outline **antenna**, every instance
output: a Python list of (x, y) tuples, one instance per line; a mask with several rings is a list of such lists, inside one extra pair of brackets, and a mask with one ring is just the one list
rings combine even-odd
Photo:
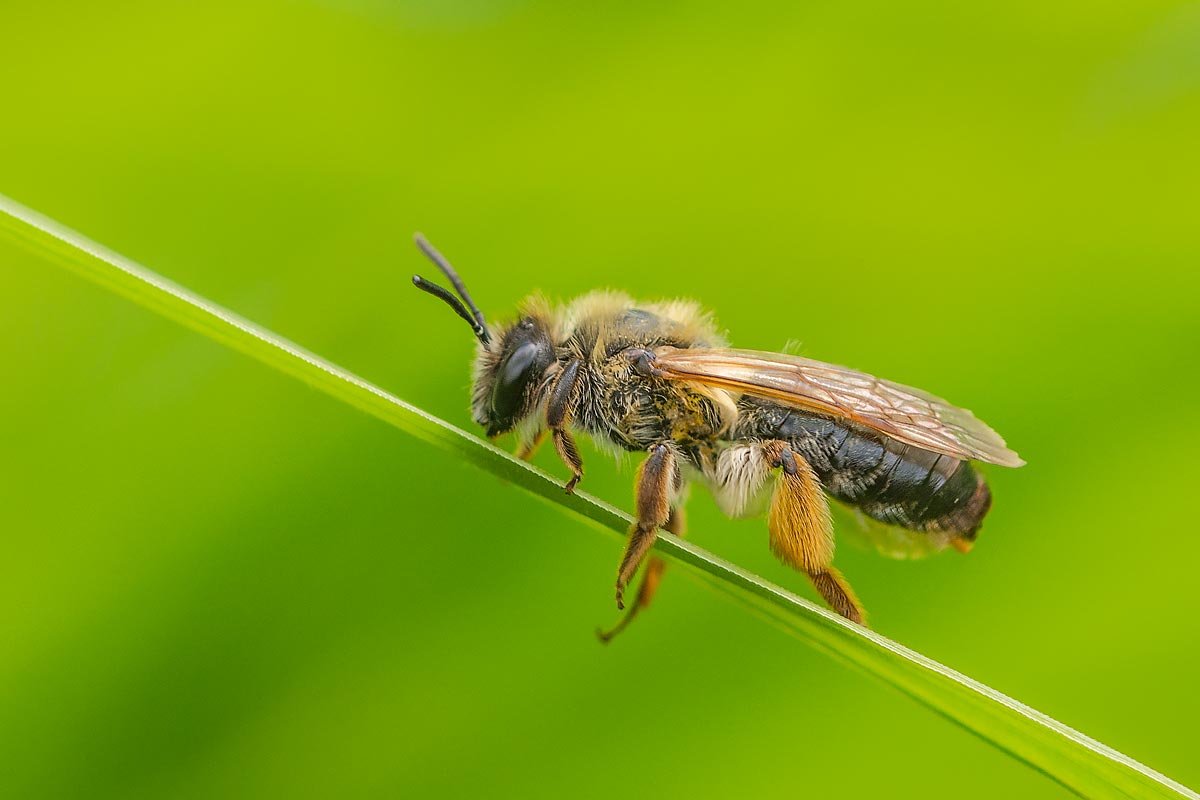
[(413, 275), (413, 282), (416, 287), (442, 300), (470, 325), (475, 336), (485, 345), (489, 343), (490, 339), (483, 314), (475, 304), (461, 279), (445, 257), (430, 244), (421, 233), (416, 233), (413, 240), (426, 256), (434, 263), (450, 282), (460, 297), (456, 297), (444, 288), (417, 275)]

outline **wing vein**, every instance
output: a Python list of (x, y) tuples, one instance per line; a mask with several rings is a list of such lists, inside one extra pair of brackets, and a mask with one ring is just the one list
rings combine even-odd
[(884, 380), (847, 368), (790, 355), (734, 349), (683, 349), (667, 346), (655, 350), (656, 365), (668, 379), (691, 381), (768, 399), (854, 423), (886, 435), (901, 442), (942, 455), (1015, 467), (1025, 464), (996, 432), (968, 411), (921, 390)]

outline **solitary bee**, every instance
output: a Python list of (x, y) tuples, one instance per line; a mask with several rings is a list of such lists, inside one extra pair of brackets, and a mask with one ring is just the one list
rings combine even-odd
[[(863, 625), (865, 612), (845, 578), (832, 565), (835, 545), (826, 494), (924, 545), (926, 550), (970, 549), (991, 503), (990, 490), (970, 459), (1016, 468), (1024, 463), (993, 430), (966, 411), (924, 392), (841, 367), (790, 355), (728, 348), (709, 315), (689, 301), (637, 303), (621, 293), (595, 292), (557, 309), (536, 296), (523, 302), (514, 323), (488, 325), (452, 266), (419, 234), (415, 242), (449, 280), (459, 296), (416, 275), (414, 285), (444, 301), (469, 324), (478, 341), (473, 371), (472, 416), (492, 437), (515, 430), (521, 457), (529, 458), (548, 432), (571, 476), (564, 488), (571, 493), (585, 474), (573, 433), (584, 432), (600, 445), (647, 454), (636, 476), (636, 517), (616, 577), (616, 604), (623, 610), (625, 589), (652, 547), (659, 528), (684, 536), (683, 494), (689, 479), (706, 484), (724, 512), (735, 518), (762, 509), (772, 473), (768, 521), (771, 549), (783, 562), (805, 573), (829, 606), (849, 620)], [(616, 627), (599, 635), (606, 642), (650, 602), (660, 580), (665, 563), (652, 557), (633, 603)]]

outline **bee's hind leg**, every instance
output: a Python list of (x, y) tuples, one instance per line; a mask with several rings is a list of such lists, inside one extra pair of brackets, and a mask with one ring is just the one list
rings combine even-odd
[[(601, 642), (606, 643), (626, 628), (638, 612), (649, 605), (657, 590), (666, 566), (666, 560), (657, 556), (651, 556), (649, 560), (635, 599), (622, 618), (610, 630), (597, 629), (596, 633)], [(686, 517), (682, 505), (675, 505), (670, 511), (663, 528), (676, 536), (683, 537), (686, 533)]]
[(793, 452), (786, 441), (770, 441), (761, 445), (769, 466), (781, 469), (772, 498), (768, 521), (771, 549), (783, 562), (805, 573), (826, 602), (840, 615), (858, 624), (865, 624), (865, 612), (845, 578), (833, 567), (834, 541), (831, 518), (827, 500), (820, 484), (808, 463)]

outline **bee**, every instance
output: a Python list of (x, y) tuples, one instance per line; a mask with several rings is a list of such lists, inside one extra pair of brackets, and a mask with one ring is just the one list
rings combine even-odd
[(791, 355), (729, 348), (710, 315), (690, 301), (639, 303), (620, 293), (597, 291), (558, 309), (536, 295), (522, 303), (513, 322), (489, 325), (447, 259), (418, 234), (415, 243), (448, 279), (458, 295), (415, 274), (413, 284), (443, 301), (470, 326), (477, 341), (471, 395), (472, 418), (492, 437), (515, 431), (521, 457), (529, 458), (547, 434), (571, 475), (564, 488), (571, 493), (585, 474), (575, 435), (586, 434), (599, 446), (646, 454), (635, 478), (636, 521), (630, 530), (615, 582), (616, 606), (626, 613), (612, 630), (597, 632), (606, 642), (650, 603), (663, 573), (664, 561), (651, 556), (632, 604), (625, 610), (624, 593), (662, 529), (681, 537), (686, 533), (682, 500), (690, 481), (707, 486), (725, 514), (735, 517), (766, 511), (770, 548), (781, 561), (805, 574), (829, 607), (850, 621), (865, 625), (865, 610), (843, 575), (832, 565), (835, 547), (829, 496), (929, 549), (969, 551), (992, 502), (990, 490), (972, 460), (1016, 468), (1024, 463), (994, 431), (970, 413), (928, 393), (842, 367)]

